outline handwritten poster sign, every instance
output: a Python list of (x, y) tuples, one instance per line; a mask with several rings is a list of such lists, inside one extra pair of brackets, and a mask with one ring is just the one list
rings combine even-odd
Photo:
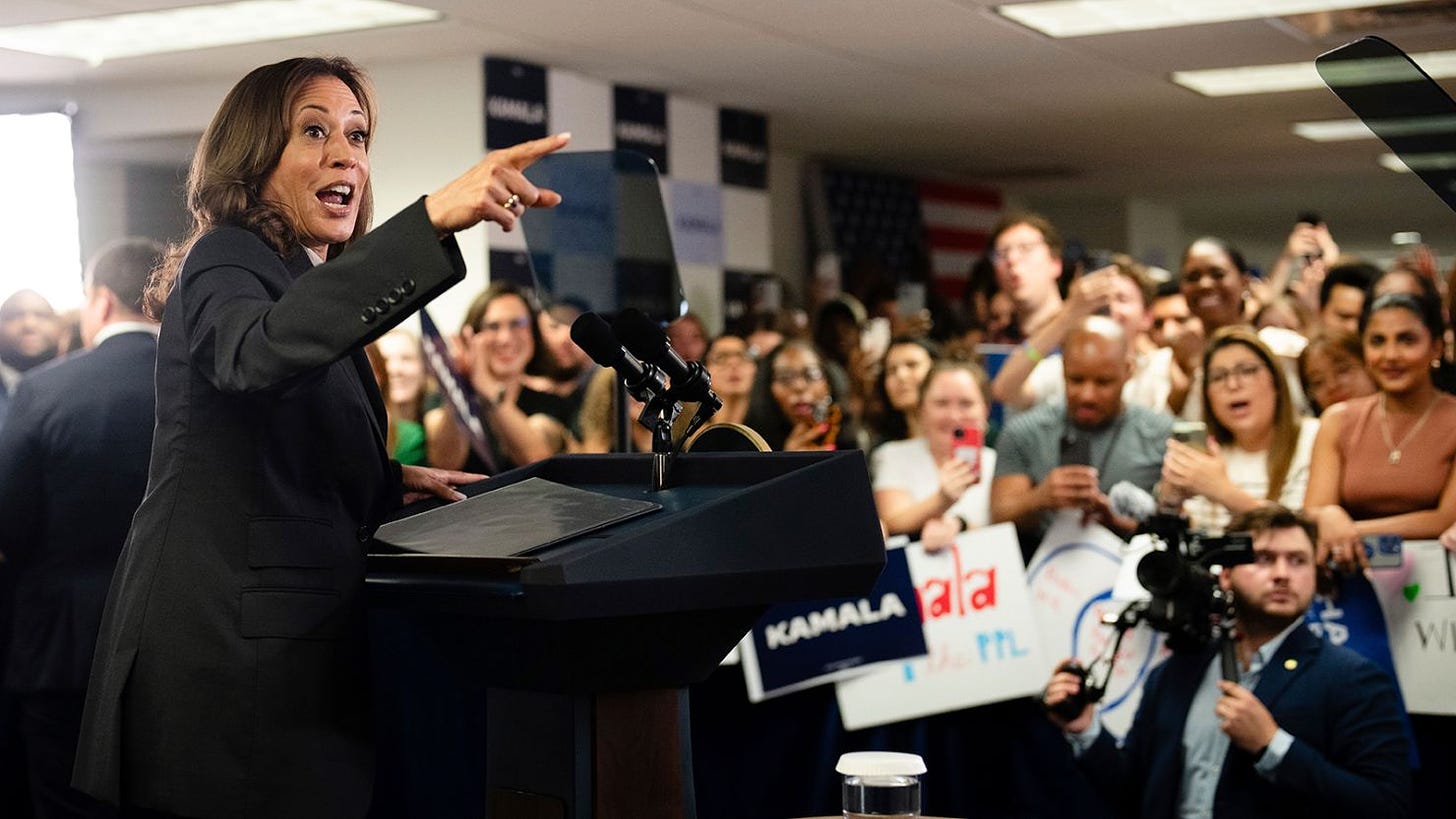
[[(1084, 666), (1104, 653), (1115, 634), (1112, 628), (1102, 623), (1104, 615), (1116, 615), (1127, 604), (1113, 595), (1124, 559), (1125, 542), (1101, 526), (1082, 527), (1079, 513), (1062, 513), (1056, 519), (1028, 566), (1027, 575), (1031, 598), (1047, 659), (1043, 680), (1050, 676), (1052, 665), (1068, 657), (1076, 657)], [(1143, 624), (1126, 635), (1119, 650), (1100, 710), (1104, 728), (1120, 737), (1131, 727), (1146, 676), (1165, 656), (1161, 635)]]
[(915, 543), (904, 548), (919, 601), (928, 656), (837, 683), (836, 689), (844, 727), (850, 731), (1032, 694), (1040, 689), (1049, 675), (1049, 660), (1041, 652), (1014, 526), (1003, 524), (961, 534), (952, 546), (931, 554)]
[[(1367, 573), (1383, 608), (1390, 647), (1401, 689), (1408, 711), (1415, 713), (1456, 715), (1456, 642), (1456, 557), (1435, 541), (1405, 541), (1401, 569), (1372, 569)], [(1331, 640), (1339, 635), (1330, 632)]]

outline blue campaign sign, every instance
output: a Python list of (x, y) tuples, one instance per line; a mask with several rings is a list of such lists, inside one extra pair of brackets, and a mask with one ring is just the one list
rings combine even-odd
[(751, 652), (745, 652), (744, 665), (751, 696), (758, 689), (757, 699), (838, 680), (884, 662), (897, 662), (928, 654), (916, 594), (903, 548), (888, 550), (886, 565), (874, 588), (867, 595), (780, 605), (770, 608), (750, 632)]

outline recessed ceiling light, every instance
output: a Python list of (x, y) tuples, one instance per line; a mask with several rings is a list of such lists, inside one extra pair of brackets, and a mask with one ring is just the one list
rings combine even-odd
[[(1312, 59), (1306, 62), (1192, 71), (1179, 71), (1171, 74), (1174, 82), (1198, 93), (1212, 97), (1305, 90), (1326, 87)], [(1372, 60), (1349, 60), (1347, 66), (1341, 65), (1342, 85), (1373, 85), (1387, 82), (1392, 77), (1409, 78), (1410, 68), (1403, 59), (1398, 62), (1405, 68), (1399, 75), (1382, 69), (1382, 60)], [(1434, 79), (1456, 77), (1456, 51), (1448, 50), (1413, 54), (1409, 57)]]
[(1333, 142), (1375, 138), (1375, 134), (1359, 119), (1295, 122), (1292, 126), (1292, 132), (1296, 135), (1315, 142)]
[(0, 28), (0, 48), (84, 60), (95, 66), (112, 59), (284, 39), (439, 20), (444, 16), (439, 11), (382, 0), (243, 0), (234, 2)]
[(1062, 38), (1276, 17), (1307, 13), (1391, 5), (1410, 0), (1049, 0), (997, 6), (996, 11), (1007, 18), (1052, 37)]
[[(1361, 120), (1357, 119), (1297, 122), (1292, 125), (1293, 132), (1297, 135), (1316, 142), (1332, 142), (1374, 138), (1378, 135)], [(1456, 134), (1456, 115), (1395, 118), (1373, 121), (1380, 135), (1388, 137), (1405, 137), (1438, 134)]]

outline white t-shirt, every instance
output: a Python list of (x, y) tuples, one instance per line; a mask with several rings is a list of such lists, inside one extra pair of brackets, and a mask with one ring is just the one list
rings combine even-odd
[[(925, 438), (918, 437), (906, 440), (886, 442), (874, 450), (871, 456), (871, 468), (874, 490), (898, 489), (907, 492), (915, 502), (923, 500), (939, 491), (938, 471)], [(981, 454), (980, 481), (968, 489), (946, 513), (964, 518), (973, 528), (990, 525), (990, 485), (995, 472), (996, 454), (993, 449), (983, 448)]]
[[(1278, 500), (1283, 506), (1296, 511), (1302, 508), (1309, 477), (1309, 469), (1313, 445), (1319, 426), (1318, 419), (1306, 418), (1301, 420), (1299, 434), (1293, 458)], [(1221, 449), (1228, 477), (1240, 489), (1256, 499), (1264, 499), (1268, 492), (1267, 451), (1250, 452), (1231, 445)], [(1203, 496), (1198, 496), (1185, 501), (1183, 508), (1192, 529), (1213, 534), (1224, 532), (1231, 518), (1227, 508)]]

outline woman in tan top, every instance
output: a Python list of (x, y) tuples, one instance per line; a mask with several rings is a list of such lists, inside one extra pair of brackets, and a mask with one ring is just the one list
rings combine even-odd
[(1375, 299), (1362, 321), (1361, 332), (1365, 364), (1378, 388), (1376, 394), (1339, 403), (1325, 411), (1315, 443), (1305, 504), (1318, 521), (1321, 559), (1330, 558), (1347, 570), (1365, 562), (1361, 536), (1394, 533), (1408, 539), (1434, 539), (1456, 520), (1456, 487), (1452, 467), (1456, 452), (1456, 398), (1438, 391), (1432, 382), (1432, 369), (1441, 359), (1445, 333), (1438, 303), (1402, 293), (1392, 293)]

